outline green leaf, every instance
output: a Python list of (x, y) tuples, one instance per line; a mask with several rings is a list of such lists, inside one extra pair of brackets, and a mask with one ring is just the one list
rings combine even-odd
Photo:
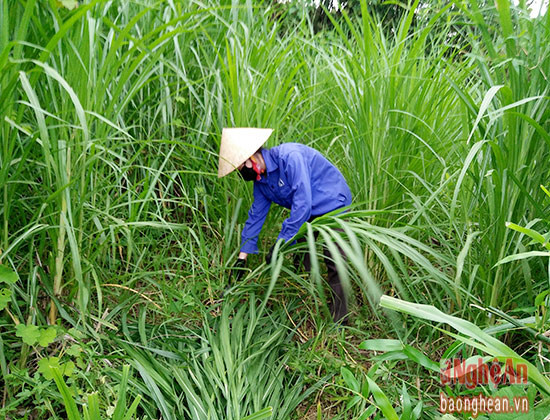
[(68, 334), (72, 337), (78, 340), (79, 339), (81, 339), (85, 336), (80, 331), (73, 327), (68, 330)]
[(435, 372), (440, 372), (439, 364), (433, 361), (427, 356), (418, 350), (409, 345), (404, 345), (404, 353), (408, 358), (426, 368)]
[(508, 263), (514, 261), (521, 260), (533, 257), (546, 257), (550, 256), (550, 252), (540, 251), (528, 251), (530, 252), (526, 252), (512, 255), (504, 258), (496, 263), (494, 266), (495, 267), (502, 264)]
[(16, 273), (9, 268), (3, 265), (0, 265), (0, 283), (2, 283), (13, 284), (17, 282), (18, 277)]
[(118, 397), (116, 405), (113, 409), (113, 414), (112, 416), (113, 420), (117, 420), (122, 419), (123, 414), (127, 410), (126, 403), (126, 397), (127, 385), (129, 374), (129, 365), (124, 365), (119, 388)]
[(474, 123), (473, 127), (467, 140), (467, 143), (469, 143), (479, 124), (485, 113), (489, 107), (494, 97), (497, 93), (505, 85), (498, 85), (496, 86), (492, 86), (487, 92), (480, 106), (478, 114)]
[(403, 383), (401, 394), (402, 407), (402, 411), (401, 415), (400, 420), (411, 420), (411, 416), (412, 406), (410, 397), (406, 387), (405, 383)]
[(364, 350), (379, 351), (387, 352), (390, 351), (399, 351), (403, 349), (403, 344), (399, 340), (391, 339), (369, 339), (371, 340), (366, 340), (362, 342), (359, 346), (359, 348)]
[(550, 292), (550, 290), (546, 290), (537, 295), (536, 299), (535, 300), (535, 306), (540, 306), (544, 304), (544, 301), (547, 296)]
[(413, 411), (412, 415), (414, 419), (419, 419), (422, 412), (423, 405), (422, 401), (419, 401), (417, 405), (415, 407)]
[(38, 340), (39, 345), (43, 347), (46, 347), (54, 341), (57, 335), (56, 329), (52, 327), (47, 328), (40, 331), (40, 336)]
[(349, 400), (346, 405), (346, 410), (348, 410), (352, 408), (352, 407), (356, 405), (361, 401), (362, 397), (361, 395), (356, 395), (349, 399)]
[(19, 324), (16, 328), (16, 336), (22, 338), (23, 342), (29, 345), (34, 345), (39, 340), (40, 336), (40, 332), (38, 327), (34, 325), (29, 325)]
[(354, 377), (353, 373), (343, 366), (341, 369), (341, 374), (347, 386), (353, 391), (358, 393), (360, 390), (360, 385), (356, 378)]
[(476, 325), (466, 320), (446, 314), (433, 306), (408, 302), (388, 296), (383, 296), (380, 300), (380, 306), (405, 313), (416, 317), (435, 322), (448, 324), (463, 335), (457, 335), (448, 331), (445, 332), (463, 342), (502, 360), (508, 359), (515, 363), (524, 363), (527, 367), (528, 378), (546, 395), (550, 395), (550, 380), (543, 374), (530, 362), (522, 358), (513, 350), (502, 342), (483, 331)]
[(524, 234), (528, 236), (545, 247), (548, 250), (550, 250), (550, 244), (546, 243), (546, 239), (539, 233), (535, 230), (520, 226), (511, 222), (507, 222), (506, 227)]
[(261, 410), (251, 415), (241, 419), (242, 420), (263, 420), (270, 419), (272, 416), (272, 407), (268, 407), (266, 408)]
[(93, 392), (95, 393), (88, 394), (88, 405), (89, 413), (88, 415), (90, 420), (101, 420), (101, 418), (99, 406), (99, 400), (97, 392)]
[(38, 372), (42, 373), (45, 379), (50, 380), (54, 378), (53, 373), (52, 374), (54, 368), (58, 370), (60, 374), (70, 377), (73, 373), (75, 368), (74, 362), (70, 361), (66, 363), (60, 363), (59, 357), (52, 356), (48, 358), (42, 358), (38, 363)]
[(81, 346), (77, 344), (72, 344), (66, 351), (66, 353), (71, 356), (75, 357), (79, 356), (82, 352), (83, 351)]
[(70, 389), (66, 384), (63, 379), (62, 374), (58, 368), (51, 368), (51, 379), (54, 379), (57, 386), (62, 396), (66, 411), (68, 420), (80, 420), (81, 418), (76, 403), (74, 399), (73, 394)]
[(2, 288), (4, 289), (0, 289), (0, 310), (2, 310), (6, 308), (8, 304), (11, 300), (11, 290), (10, 290), (6, 288)]
[(68, 362), (62, 365), (62, 369), (63, 375), (67, 376), (68, 377), (72, 376), (73, 373), (75, 368), (75, 364), (71, 361), (68, 361)]
[(380, 410), (386, 419), (391, 420), (400, 420), (396, 412), (392, 406), (388, 398), (385, 394), (379, 387), (376, 382), (367, 376), (366, 378), (368, 382), (370, 390), (375, 400), (376, 405)]
[(372, 405), (367, 408), (362, 415), (357, 418), (357, 420), (365, 420), (370, 419), (376, 410), (377, 407), (374, 405)]
[(53, 379), (52, 367), (61, 370), (61, 366), (59, 362), (59, 357), (51, 357), (49, 358), (42, 358), (38, 363), (38, 372), (42, 374), (45, 379), (49, 380)]
[(81, 357), (77, 357), (76, 360), (76, 365), (81, 369), (85, 369), (87, 365), (87, 364)]

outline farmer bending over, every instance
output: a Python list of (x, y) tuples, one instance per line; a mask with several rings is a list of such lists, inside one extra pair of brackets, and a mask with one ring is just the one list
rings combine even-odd
[[(253, 191), (254, 201), (249, 211), (247, 220), (242, 233), (242, 244), (235, 267), (244, 267), (248, 253), (258, 253), (257, 240), (272, 202), (291, 210), (290, 216), (283, 222), (278, 238), (287, 241), (291, 240), (305, 222), (310, 221), (324, 214), (351, 204), (351, 192), (343, 176), (338, 169), (316, 150), (301, 144), (287, 143), (268, 149), (262, 147), (273, 131), (272, 129), (246, 128), (224, 128), (222, 134), (219, 161), (218, 178), (223, 177), (237, 168), (245, 181), (254, 181)], [(346, 297), (334, 261), (326, 248), (324, 252), (328, 275), (328, 282), (331, 289), (330, 310), (335, 322), (340, 320), (347, 315)], [(274, 245), (266, 255), (266, 262), (270, 263)], [(304, 260), (305, 270), (310, 270), (309, 257)], [(242, 271), (236, 277), (241, 278)]]

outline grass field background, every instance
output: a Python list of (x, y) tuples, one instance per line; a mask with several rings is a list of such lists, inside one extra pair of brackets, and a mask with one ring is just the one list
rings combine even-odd
[[(198, 1), (86, 1), (73, 8), (71, 2), (0, 0), (0, 321), (1, 415), (6, 418), (291, 419), (438, 419), (439, 392), (467, 396), (464, 386), (444, 390), (439, 381), (440, 359), (482, 355), (529, 364), (529, 386), (476, 389), (476, 393), (530, 396), (532, 419), (542, 419), (549, 411), (548, 330), (550, 183), (550, 15), (531, 18), (526, 3), (461, 1), (380, 5), (369, 1), (353, 3), (343, 12), (322, 12), (295, 2), (284, 4), (248, 0)], [(299, 232), (309, 240), (301, 245), (281, 245), (271, 266), (264, 264), (264, 254), (274, 242), (287, 210), (273, 208), (260, 238), (260, 254), (249, 259), (247, 276), (220, 299), (229, 281), (253, 191), (234, 174), (219, 180), (216, 175), (222, 127), (269, 127), (276, 130), (266, 146), (292, 141), (306, 144), (324, 153), (345, 175), (355, 198), (349, 213), (317, 219)], [(343, 246), (348, 258), (337, 262), (352, 302), (349, 327), (337, 328), (331, 321), (324, 301), (323, 264), (314, 264), (311, 276), (294, 271), (292, 255), (297, 252), (323, 253), (312, 237), (317, 230), (326, 247)]]

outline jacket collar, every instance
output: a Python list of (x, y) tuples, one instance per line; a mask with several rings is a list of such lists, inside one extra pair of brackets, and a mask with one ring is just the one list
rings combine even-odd
[(276, 159), (275, 158), (273, 149), (265, 149), (261, 151), (266, 167), (266, 172), (272, 172), (278, 169), (278, 164)]

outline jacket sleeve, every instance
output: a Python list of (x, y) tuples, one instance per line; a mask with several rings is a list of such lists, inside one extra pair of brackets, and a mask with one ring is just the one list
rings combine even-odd
[(287, 178), (291, 185), (292, 203), (290, 216), (283, 222), (281, 231), (278, 238), (288, 241), (296, 234), (300, 228), (311, 216), (312, 201), (311, 182), (309, 168), (301, 154), (296, 152), (288, 155), (286, 170)]
[(240, 251), (249, 254), (254, 254), (258, 253), (258, 249), (257, 245), (258, 237), (270, 208), (271, 202), (270, 200), (266, 198), (259, 188), (255, 182), (253, 191), (254, 201), (248, 213), (248, 218), (243, 229), (241, 247)]

